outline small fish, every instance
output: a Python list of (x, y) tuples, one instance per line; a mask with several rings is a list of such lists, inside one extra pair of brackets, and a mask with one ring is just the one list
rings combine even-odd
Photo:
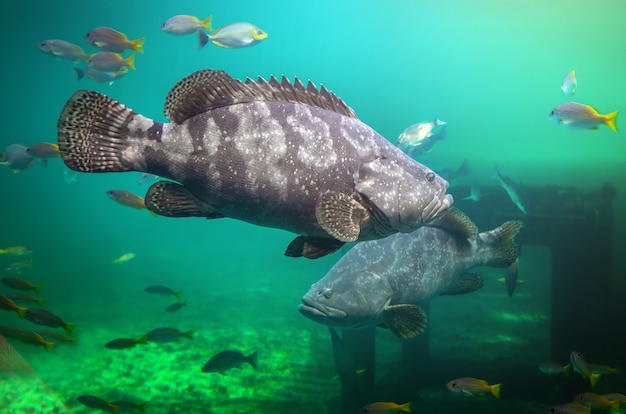
[(32, 253), (31, 249), (25, 246), (10, 246), (12, 247), (8, 247), (5, 249), (0, 249), (0, 255), (6, 254), (14, 256), (23, 256), (28, 255)]
[(4, 268), (5, 272), (17, 274), (19, 275), (26, 271), (32, 270), (33, 263), (32, 262), (32, 257), (27, 259), (14, 262), (11, 263)]
[(430, 151), (436, 142), (445, 138), (447, 123), (437, 118), (430, 122), (421, 122), (407, 127), (398, 137), (397, 146), (409, 155), (412, 156), (424, 154)]
[(519, 255), (514, 262), (506, 269), (505, 276), (505, 285), (507, 292), (508, 296), (512, 297), (518, 283)]
[(148, 293), (164, 296), (173, 296), (180, 300), (182, 293), (182, 291), (175, 291), (172, 289), (168, 287), (161, 285), (153, 285), (145, 288), (144, 291)]
[(553, 361), (547, 361), (539, 364), (539, 370), (543, 373), (552, 375), (557, 374), (562, 374), (569, 375), (571, 368), (571, 364), (563, 365)]
[(502, 188), (506, 191), (510, 199), (523, 214), (528, 214), (525, 204), (525, 201), (523, 195), (523, 191), (520, 185), (508, 177), (501, 175), (497, 166), (496, 166), (493, 173), (492, 178), (496, 179), (500, 184)]
[(157, 343), (163, 343), (174, 342), (184, 337), (192, 340), (195, 333), (194, 330), (183, 332), (175, 328), (158, 328), (151, 331), (146, 334), (147, 341)]
[(572, 351), (570, 355), (570, 359), (572, 366), (576, 372), (580, 374), (584, 379), (589, 378), (592, 388), (594, 388), (601, 375), (593, 373), (589, 364), (581, 353), (577, 351)]
[(4, 336), (16, 339), (29, 344), (45, 347), (48, 352), (52, 350), (56, 343), (46, 341), (41, 335), (35, 332), (20, 329), (6, 326), (0, 325), (0, 334), (4, 335)]
[(34, 164), (35, 158), (31, 156), (27, 153), (27, 146), (18, 143), (14, 143), (7, 146), (0, 156), (0, 164), (5, 165), (11, 169), (16, 173), (29, 168)]
[(140, 403), (136, 403), (131, 401), (122, 400), (118, 400), (111, 403), (112, 405), (120, 407), (120, 412), (132, 412), (134, 411), (145, 412), (146, 406), (148, 401)]
[(460, 178), (473, 174), (469, 166), (467, 159), (465, 159), (460, 166), (456, 169), (443, 169), (439, 170), (439, 174), (450, 183), (450, 186), (454, 186), (458, 182)]
[(129, 261), (135, 258), (136, 256), (136, 254), (131, 252), (132, 253), (127, 253), (122, 255), (116, 259), (115, 259), (111, 262), (114, 264), (124, 263)]
[(110, 198), (121, 205), (141, 210), (146, 208), (143, 198), (125, 190), (110, 190), (106, 192)]
[(136, 70), (134, 63), (135, 54), (132, 54), (126, 58), (122, 57), (120, 54), (109, 52), (99, 52), (91, 57), (88, 61), (88, 67), (105, 72), (118, 72), (121, 68), (126, 67)]
[(375, 403), (369, 404), (362, 407), (359, 411), (359, 413), (380, 414), (386, 414), (395, 413), (399, 411), (404, 412), (411, 412), (411, 401), (400, 405), (394, 402), (377, 402)]
[(104, 345), (109, 349), (114, 349), (116, 350), (132, 348), (139, 344), (147, 344), (147, 338), (145, 335), (137, 339), (133, 338), (121, 338), (110, 341)]
[(41, 292), (42, 285), (35, 285), (29, 281), (24, 279), (13, 277), (6, 277), (1, 280), (5, 285), (13, 289), (22, 290), (33, 290), (38, 293)]
[(604, 396), (596, 393), (586, 392), (575, 395), (573, 399), (578, 402), (588, 407), (593, 410), (596, 409), (607, 409), (611, 408), (618, 412), (620, 408), (620, 400), (610, 400)]
[(465, 377), (450, 381), (446, 384), (447, 389), (453, 392), (462, 393), (470, 395), (484, 395), (482, 394), (490, 393), (499, 399), (500, 397), (501, 384), (497, 384), (489, 385), (486, 381), (469, 377)]
[(143, 45), (145, 41), (145, 38), (141, 38), (133, 40), (129, 40), (125, 34), (109, 27), (102, 26), (91, 30), (86, 34), (85, 38), (86, 42), (100, 49), (101, 51), (117, 53), (122, 53), (127, 49), (133, 50), (139, 53), (143, 53)]
[(90, 408), (98, 409), (103, 411), (107, 411), (115, 414), (119, 412), (120, 407), (113, 404), (105, 400), (95, 396), (89, 395), (81, 395), (77, 399), (80, 403)]
[(87, 61), (94, 55), (87, 54), (77, 45), (58, 39), (52, 39), (41, 42), (36, 46), (43, 52), (52, 55), (56, 57), (72, 61), (76, 63), (82, 60)]
[(25, 294), (17, 293), (18, 294), (14, 294), (7, 296), (11, 299), (17, 303), (36, 303), (40, 306), (43, 306), (45, 300), (44, 298), (40, 298)]
[(588, 105), (572, 102), (567, 102), (556, 107), (552, 110), (549, 116), (552, 120), (571, 129), (598, 129), (600, 125), (604, 124), (617, 133), (616, 118), (619, 111), (615, 111), (605, 115), (600, 114), (596, 109)]
[(37, 324), (46, 326), (51, 327), (60, 327), (64, 329), (71, 334), (75, 328), (76, 324), (63, 321), (60, 317), (49, 311), (42, 309), (30, 308), (25, 312), (24, 318), (29, 321)]
[(595, 364), (588, 363), (589, 367), (590, 367), (593, 374), (607, 375), (608, 374), (619, 375), (623, 372), (621, 368), (616, 368), (605, 365)]
[(603, 396), (612, 401), (615, 400), (620, 401), (620, 403), (626, 403), (626, 395), (618, 393), (608, 393)]
[(37, 330), (36, 333), (40, 335), (46, 340), (47, 340), (59, 343), (64, 342), (74, 344), (77, 342), (77, 338), (70, 337), (61, 333), (56, 332), (48, 330)]
[(173, 304), (169, 306), (164, 310), (167, 312), (176, 312), (183, 308), (185, 306), (187, 306), (187, 302), (185, 301), (181, 302), (178, 302)]
[(184, 35), (198, 33), (199, 41), (199, 47), (202, 48), (208, 43), (209, 37), (203, 30), (211, 31), (211, 16), (207, 16), (205, 19), (201, 20), (194, 16), (188, 15), (175, 15), (162, 24), (161, 30), (172, 35)]
[(19, 316), (19, 317), (23, 319), (25, 314), (28, 308), (20, 307), (11, 299), (10, 298), (0, 294), (0, 309), (8, 311), (12, 311), (16, 312)]
[(253, 46), (259, 43), (268, 37), (268, 33), (254, 25), (246, 22), (236, 22), (213, 30), (209, 29), (210, 34), (209, 39), (214, 45), (226, 48), (240, 48)]
[(55, 158), (59, 156), (59, 148), (57, 144), (50, 143), (46, 142), (40, 142), (27, 147), (26, 152), (29, 155), (34, 158), (41, 159)]
[(257, 367), (257, 352), (254, 352), (246, 357), (241, 351), (235, 350), (227, 350), (219, 353), (212, 357), (202, 368), (202, 372), (207, 373), (215, 372), (225, 376), (225, 371), (235, 368), (241, 369), (243, 363), (249, 363), (256, 371)]
[(76, 67), (74, 69), (77, 75), (78, 80), (81, 80), (85, 76), (91, 80), (96, 82), (103, 83), (107, 83), (111, 86), (115, 81), (128, 73), (128, 68), (124, 67), (112, 72), (98, 70), (92, 67), (88, 66), (84, 69)]
[(574, 95), (577, 89), (577, 84), (576, 73), (574, 69), (567, 74), (563, 80), (561, 87), (562, 92), (565, 96), (569, 96)]
[(546, 414), (590, 414), (590, 408), (577, 402), (571, 402), (563, 405), (554, 406), (546, 410)]
[(159, 177), (155, 175), (148, 173), (142, 173), (139, 177), (138, 181), (138, 185), (142, 185), (146, 183), (147, 182), (156, 180)]

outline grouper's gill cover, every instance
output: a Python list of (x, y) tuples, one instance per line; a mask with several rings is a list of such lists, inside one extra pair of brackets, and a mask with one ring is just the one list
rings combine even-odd
[[(350, 329), (381, 325), (390, 327), (393, 333), (404, 338), (415, 336), (425, 329), (426, 317), (418, 305), (437, 295), (453, 295), (472, 292), (483, 286), (482, 278), (469, 270), (476, 266), (508, 267), (518, 257), (519, 248), (514, 239), (521, 226), (521, 222), (509, 221), (491, 231), (478, 233), (473, 223), (457, 210), (452, 209), (436, 227), (424, 226), (411, 233), (398, 233), (383, 239), (359, 243), (346, 253), (304, 296), (299, 309), (303, 315), (319, 323)], [(399, 329), (392, 329), (390, 325)]]
[(316, 258), (334, 252), (346, 242), (380, 239), (396, 232), (409, 232), (442, 215), (452, 205), (452, 197), (446, 194), (448, 183), (428, 168), (414, 161), (361, 121), (343, 101), (323, 87), (319, 89), (311, 82), (305, 87), (297, 78), (292, 85), (286, 78), (240, 82), (222, 71), (203, 70), (191, 74), (177, 83), (167, 96), (164, 112), (172, 123), (161, 123), (142, 116), (113, 99), (94, 91), (77, 91), (66, 103), (58, 123), (58, 137), (61, 156), (69, 168), (85, 172), (109, 172), (140, 171), (155, 174), (170, 180), (153, 184), (144, 198), (146, 207), (157, 214), (173, 217), (235, 218), (259, 225), (284, 229), (298, 234), (286, 250), (288, 256)]

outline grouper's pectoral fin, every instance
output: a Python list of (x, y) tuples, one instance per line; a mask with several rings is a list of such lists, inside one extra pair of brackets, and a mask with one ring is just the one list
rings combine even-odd
[(145, 205), (148, 210), (159, 215), (169, 217), (205, 217), (209, 219), (225, 217), (209, 205), (198, 199), (192, 194), (184, 186), (177, 183), (165, 181), (161, 181), (152, 185), (149, 189), (145, 197)]
[(285, 251), (285, 255), (291, 257), (303, 257), (311, 259), (319, 258), (335, 252), (345, 244), (344, 242), (328, 238), (298, 236), (289, 245)]
[(316, 218), (321, 227), (330, 235), (340, 241), (345, 242), (352, 242), (357, 240), (359, 236), (362, 222), (369, 217), (369, 213), (359, 202), (349, 195), (338, 192), (330, 191), (321, 195), (317, 203), (316, 210)]
[(468, 272), (462, 275), (460, 279), (453, 285), (446, 290), (440, 293), (440, 295), (454, 295), (465, 294), (473, 292), (483, 287), (483, 280), (481, 276), (475, 273)]
[(449, 209), (446, 213), (427, 225), (428, 226), (437, 228), (446, 231), (456, 237), (460, 242), (465, 243), (469, 240), (474, 240), (478, 235), (478, 227), (473, 223), (469, 217), (459, 210), (453, 207)]
[(385, 324), (391, 331), (395, 335), (401, 338), (406, 339), (414, 337), (425, 331), (427, 324), (427, 318), (426, 314), (422, 308), (418, 306), (409, 304), (401, 304), (397, 305), (391, 305), (385, 308), (383, 312), (383, 319)]

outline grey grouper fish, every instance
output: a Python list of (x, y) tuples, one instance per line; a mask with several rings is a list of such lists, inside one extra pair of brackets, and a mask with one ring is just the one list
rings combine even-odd
[(166, 98), (165, 114), (172, 123), (161, 123), (138, 114), (117, 101), (95, 91), (77, 91), (66, 103), (58, 123), (58, 141), (63, 160), (70, 169), (85, 172), (108, 172), (141, 171), (176, 181), (162, 181), (152, 185), (145, 197), (146, 207), (157, 214), (172, 217), (196, 216), (211, 219), (228, 217), (263, 226), (284, 229), (300, 235), (289, 246), (285, 254), (289, 256), (315, 258), (334, 252), (347, 242), (377, 239), (399, 232), (410, 232), (438, 217), (448, 209), (454, 200), (446, 192), (449, 183), (428, 168), (409, 158), (383, 137), (358, 119), (352, 109), (324, 87), (319, 90), (310, 81), (306, 87), (297, 78), (292, 84), (286, 78), (240, 82), (219, 70), (202, 70), (191, 74), (177, 83)]
[(359, 243), (345, 254), (322, 279), (313, 285), (303, 298), (299, 310), (304, 316), (323, 324), (350, 329), (381, 325), (388, 328), (398, 337), (409, 338), (417, 335), (426, 329), (426, 314), (417, 304), (438, 295), (468, 293), (482, 287), (482, 278), (474, 273), (466, 272), (473, 267), (482, 265), (505, 267), (515, 261), (519, 251), (514, 239), (521, 226), (520, 222), (510, 221), (491, 231), (479, 233), (473, 223), (456, 209), (451, 209), (448, 214), (434, 224), (441, 227), (422, 227), (411, 233), (398, 233), (384, 239)]

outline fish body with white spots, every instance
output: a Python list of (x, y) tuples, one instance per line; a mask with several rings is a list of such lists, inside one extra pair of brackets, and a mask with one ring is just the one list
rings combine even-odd
[(510, 221), (491, 231), (480, 233), (469, 219), (457, 210), (453, 210), (429, 226), (422, 227), (411, 233), (398, 233), (386, 238), (357, 244), (340, 259), (321, 280), (313, 284), (302, 300), (299, 309), (303, 315), (318, 323), (349, 329), (355, 329), (373, 326), (385, 326), (402, 339), (419, 335), (426, 327), (426, 315), (418, 305), (437, 295), (453, 295), (473, 292), (482, 286), (482, 278), (474, 273), (467, 273), (472, 267), (485, 265), (499, 267), (505, 267), (515, 260), (519, 250), (513, 239), (521, 227), (521, 222)]
[(263, 226), (283, 229), (300, 235), (287, 247), (287, 256), (315, 258), (334, 252), (346, 242), (380, 239), (397, 232), (410, 232), (444, 214), (452, 203), (452, 197), (446, 193), (448, 183), (428, 168), (411, 159), (357, 117), (344, 102), (325, 88), (319, 90), (311, 82), (305, 87), (297, 78), (293, 84), (287, 80), (236, 81), (223, 71), (203, 70), (192, 74), (177, 83), (166, 98), (165, 113), (171, 123), (163, 123), (144, 117), (111, 98), (93, 91), (78, 91), (68, 101), (59, 119), (58, 136), (61, 155), (68, 168), (85, 172), (108, 172), (141, 171), (169, 179), (152, 185), (145, 197), (146, 207), (157, 214), (170, 217), (232, 218)]

